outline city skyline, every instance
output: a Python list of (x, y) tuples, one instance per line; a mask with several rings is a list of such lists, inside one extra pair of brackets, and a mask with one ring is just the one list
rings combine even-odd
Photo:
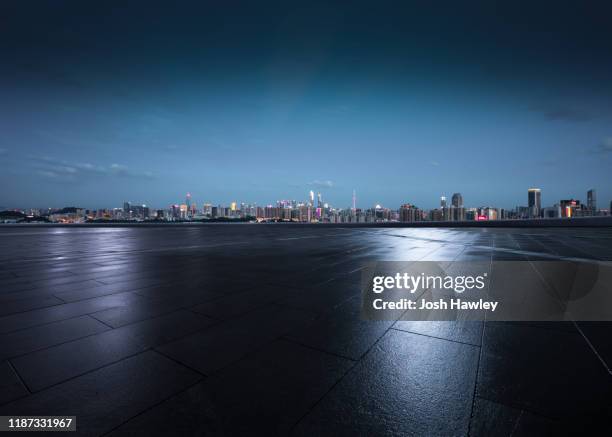
[(183, 200), (163, 207), (128, 201), (124, 201), (122, 207), (103, 208), (85, 208), (74, 206), (66, 206), (62, 208), (27, 208), (0, 210), (3, 220), (10, 222), (17, 220), (42, 218), (46, 221), (70, 223), (101, 220), (138, 221), (156, 220), (169, 221), (203, 221), (219, 219), (231, 219), (264, 221), (268, 220), (341, 223), (354, 222), (406, 222), (425, 221), (444, 222), (521, 219), (543, 219), (606, 216), (612, 214), (612, 200), (608, 209), (597, 204), (597, 192), (593, 187), (586, 192), (586, 202), (578, 198), (566, 198), (549, 205), (542, 204), (542, 189), (533, 187), (527, 190), (527, 204), (508, 208), (500, 207), (494, 204), (474, 206), (465, 202), (462, 193), (454, 192), (449, 203), (446, 196), (439, 196), (439, 206), (432, 208), (423, 208), (411, 202), (402, 203), (398, 208), (385, 205), (358, 206), (356, 193), (353, 189), (350, 207), (337, 206), (324, 201), (321, 191), (316, 193), (310, 189), (305, 200), (288, 199), (262, 204), (232, 201), (228, 204), (209, 202), (197, 202), (189, 191)]
[(1, 206), (74, 204), (109, 207), (120, 199), (145, 199), (149, 204), (166, 205), (187, 189), (218, 201), (245, 199), (262, 204), (277, 198), (298, 198), (304, 190), (324, 190), (330, 203), (346, 205), (356, 188), (361, 203), (394, 205), (407, 200), (428, 208), (439, 195), (460, 191), (476, 204), (516, 205), (525, 185), (539, 186), (550, 200), (578, 196), (594, 185), (602, 198), (611, 198), (612, 127), (611, 40), (605, 13), (593, 4), (555, 5), (554, 15), (546, 5), (492, 5), (488, 2), (447, 3), (441, 16), (439, 4), (383, 3), (372, 9), (371, 3), (355, 1), (349, 9), (329, 2), (310, 2), (306, 5), (238, 2), (231, 5), (188, 1), (179, 9), (154, 2), (131, 2), (116, 8), (72, 2), (41, 3), (35, 8), (16, 3), (6, 7), (6, 22), (0, 31), (4, 67), (0, 73), (0, 174)]
[[(129, 204), (147, 206), (151, 208), (163, 208), (184, 203), (188, 205), (192, 203), (196, 205), (221, 205), (242, 204), (262, 206), (273, 206), (280, 202), (286, 202), (290, 201), (302, 204), (307, 204), (309, 200), (314, 206), (314, 197), (316, 193), (318, 204), (325, 197), (323, 203), (332, 205), (338, 209), (366, 209), (380, 205), (386, 208), (394, 208), (394, 206), (385, 204), (376, 201), (370, 204), (360, 204), (357, 195), (357, 190), (352, 190), (350, 201), (345, 204), (339, 203), (337, 204), (327, 200), (325, 190), (310, 190), (302, 197), (293, 198), (285, 197), (279, 197), (273, 201), (256, 202), (245, 199), (230, 198), (232, 200), (212, 200), (208, 199), (202, 200), (204, 196), (196, 196), (192, 201), (193, 195), (191, 190), (186, 192), (183, 199), (177, 202), (177, 198), (162, 205), (153, 204), (143, 199), (124, 199), (120, 201), (116, 201), (111, 205), (84, 205), (69, 201), (61, 207), (81, 207), (87, 209), (102, 209), (116, 208), (118, 204)], [(430, 202), (432, 206), (420, 205), (407, 198), (398, 201), (396, 205), (408, 203), (416, 205), (424, 209), (433, 209), (443, 206), (447, 203), (452, 206), (477, 207), (490, 207), (503, 208), (509, 210), (521, 206), (533, 207), (531, 195), (533, 190), (537, 190), (537, 209), (547, 206), (551, 206), (563, 199), (583, 199), (580, 195), (573, 196), (565, 195), (549, 204), (542, 202), (542, 188), (528, 188), (527, 193), (527, 200), (522, 203), (518, 201), (513, 205), (500, 205), (494, 201), (489, 203), (478, 203), (472, 202), (464, 203), (462, 192), (455, 192), (451, 195), (442, 194)], [(22, 209), (22, 210), (34, 208), (38, 209), (53, 208), (58, 209), (57, 205), (0, 205), (0, 210)], [(596, 196), (600, 197), (598, 189), (591, 187), (583, 192), (585, 199), (584, 203), (591, 205), (592, 202), (596, 202)]]

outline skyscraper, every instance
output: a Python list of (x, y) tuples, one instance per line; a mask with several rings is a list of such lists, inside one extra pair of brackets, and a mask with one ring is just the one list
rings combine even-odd
[(447, 204), (447, 200), (445, 196), (441, 196), (440, 199), (440, 204), (441, 208), (446, 208)]
[(456, 221), (461, 221), (465, 220), (465, 209), (463, 203), (463, 198), (461, 193), (454, 193), (452, 197), (452, 204), (450, 216), (450, 219)]
[(535, 217), (539, 217), (541, 209), (541, 190), (538, 188), (529, 188), (528, 191), (528, 200), (529, 216), (533, 218)]
[(452, 206), (456, 208), (462, 208), (463, 206), (463, 199), (461, 193), (454, 193), (452, 197)]
[(592, 189), (587, 192), (587, 207), (591, 214), (594, 214), (597, 208), (596, 203), (596, 189)]
[(309, 200), (311, 208), (313, 205), (314, 207), (314, 192), (311, 190), (309, 193)]
[(356, 192), (357, 191), (353, 190), (352, 197), (352, 210), (355, 211), (356, 209)]

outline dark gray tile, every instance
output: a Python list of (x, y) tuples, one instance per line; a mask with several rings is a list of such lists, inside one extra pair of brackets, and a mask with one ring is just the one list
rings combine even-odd
[(0, 333), (5, 333), (66, 319), (99, 311), (104, 309), (129, 305), (146, 299), (142, 297), (129, 292), (127, 292), (76, 302), (63, 304), (2, 317), (0, 317)]
[(60, 293), (66, 291), (78, 290), (91, 287), (99, 286), (102, 285), (93, 280), (87, 281), (77, 283), (63, 284), (63, 285), (46, 288), (36, 288), (24, 291), (6, 293), (0, 294), (0, 303), (9, 302), (24, 299), (35, 298), (39, 297), (41, 298), (53, 296), (54, 293)]
[(367, 352), (374, 344), (392, 325), (393, 321), (367, 321), (361, 319), (361, 297), (351, 299), (337, 308), (329, 314), (316, 319), (307, 325), (291, 331), (286, 335), (287, 339), (324, 351), (352, 359), (357, 360)]
[(35, 392), (82, 374), (99, 368), (148, 349), (124, 332), (117, 330), (110, 330), (105, 332), (80, 339), (18, 357), (11, 361), (30, 390)]
[(311, 412), (306, 415), (295, 430), (295, 435), (467, 435), (476, 376), (479, 347), (451, 342), (395, 330), (390, 330), (366, 356), (363, 360), (355, 366)]
[(195, 311), (217, 319), (222, 320), (237, 316), (266, 305), (270, 303), (277, 302), (295, 293), (295, 290), (286, 287), (270, 286), (260, 286), (257, 288), (239, 292), (209, 300), (192, 308)]
[(480, 346), (481, 342), (483, 327), (484, 323), (476, 321), (397, 321), (392, 328), (409, 332), (459, 342)]
[(29, 394), (27, 390), (11, 366), (7, 361), (0, 361), (0, 405), (14, 400)]
[(45, 325), (22, 330), (7, 334), (0, 335), (0, 361), (9, 358), (14, 357), (51, 346), (108, 330), (110, 328), (88, 316), (82, 316), (74, 318), (52, 323)]
[(86, 299), (118, 293), (130, 291), (135, 291), (161, 283), (159, 279), (149, 278), (131, 281), (128, 281), (105, 285), (103, 284), (99, 284), (95, 286), (86, 286), (68, 291), (56, 293), (53, 295), (67, 302), (74, 302)]
[(591, 345), (604, 362), (605, 362), (609, 369), (612, 369), (612, 322), (579, 322), (578, 325), (582, 333), (589, 341)]
[(36, 392), (50, 386), (141, 352), (147, 349), (187, 335), (202, 329), (210, 323), (210, 319), (187, 311), (179, 311), (170, 314), (108, 331), (28, 354), (12, 360), (13, 364), (24, 380), (29, 389)]
[(65, 303), (63, 301), (53, 296), (48, 296), (44, 297), (37, 297), (12, 301), (4, 303), (0, 307), (0, 316), (8, 315), (23, 312), (40, 308), (50, 307), (56, 305)]
[(570, 435), (567, 428), (563, 426), (560, 422), (519, 409), (513, 408), (484, 399), (478, 397), (475, 399), (469, 435), (473, 437), (503, 436), (510, 437), (533, 436), (557, 436)]
[(274, 306), (253, 311), (238, 318), (231, 319), (207, 329), (201, 332), (167, 344), (158, 348), (159, 351), (205, 374), (210, 374), (230, 364), (297, 327), (302, 325), (313, 319), (313, 314), (305, 311), (283, 308)]
[(282, 300), (278, 303), (289, 307), (307, 310), (322, 314), (327, 313), (356, 295), (360, 295), (361, 291), (359, 282), (351, 281), (333, 280), (311, 287), (306, 287)]
[(500, 403), (535, 412), (553, 418), (561, 418), (590, 413), (606, 414), (610, 406), (609, 400), (612, 393), (612, 379), (606, 369), (578, 332), (573, 333), (552, 329), (544, 329), (514, 324), (486, 323), (484, 333), (477, 391), (479, 396)]
[(217, 414), (218, 428), (222, 429), (230, 435), (252, 435), (264, 433), (268, 435), (286, 435), (299, 419), (313, 407), (353, 365), (351, 361), (301, 346), (287, 341), (279, 340), (248, 356), (214, 376), (204, 381), (203, 386), (209, 391), (213, 407)]
[(233, 433), (223, 423), (213, 402), (211, 391), (204, 383), (200, 382), (186, 390), (133, 418), (109, 434), (112, 437), (144, 435), (151, 436), (229, 436)]
[[(58, 385), (46, 390), (18, 400), (0, 408), (0, 415), (76, 415), (78, 434), (86, 436), (99, 436), (111, 430), (136, 415), (196, 383), (201, 377), (197, 374), (152, 351), (148, 351)], [(147, 430), (140, 430), (144, 434), (151, 435)]]

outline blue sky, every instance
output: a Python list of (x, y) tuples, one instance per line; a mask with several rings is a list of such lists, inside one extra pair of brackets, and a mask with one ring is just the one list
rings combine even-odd
[(603, 6), (574, 4), (556, 8), (508, 6), (493, 8), (485, 2), (434, 8), (422, 3), (317, 3), (299, 6), (281, 3), (182, 3), (178, 6), (131, 2), (126, 6), (88, 5), (77, 2), (39, 2), (36, 7), (12, 7), (7, 25), (0, 32), (0, 47), (5, 61), (0, 69), (0, 207), (39, 207), (75, 205), (94, 208), (120, 206), (125, 199), (160, 207), (181, 201), (189, 190), (196, 202), (228, 203), (232, 201), (266, 204), (282, 199), (305, 199), (309, 190), (322, 191), (324, 200), (340, 207), (349, 206), (354, 188), (361, 208), (379, 204), (394, 208), (408, 201), (424, 208), (437, 207), (439, 196), (462, 192), (467, 206), (512, 207), (525, 204), (527, 187), (540, 186), (545, 206), (570, 197), (585, 199), (587, 189), (596, 188), (600, 206), (607, 206), (612, 198), (612, 37)]

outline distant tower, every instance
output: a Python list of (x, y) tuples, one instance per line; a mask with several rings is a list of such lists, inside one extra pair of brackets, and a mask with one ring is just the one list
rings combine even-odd
[(452, 206), (459, 208), (463, 207), (463, 199), (461, 193), (454, 193), (452, 197)]
[(593, 213), (595, 212), (597, 208), (596, 203), (596, 189), (592, 189), (587, 192), (587, 206), (589, 210)]
[(321, 193), (317, 193), (317, 208), (322, 208), (322, 198)]
[(191, 194), (188, 192), (186, 196), (186, 204), (188, 209), (190, 209), (191, 203)]
[(356, 209), (356, 192), (357, 191), (353, 190), (352, 199), (352, 210), (355, 211)]
[(451, 200), (452, 206), (450, 216), (451, 220), (456, 221), (461, 221), (465, 220), (465, 210), (461, 193), (454, 193)]
[(314, 206), (314, 193), (311, 189), (310, 193), (309, 191), (310, 206)]
[(440, 199), (440, 204), (441, 208), (446, 208), (447, 204), (447, 200), (445, 196), (441, 196)]
[(541, 209), (541, 190), (538, 188), (529, 188), (528, 191), (528, 203), (529, 213), (530, 217), (539, 217)]

